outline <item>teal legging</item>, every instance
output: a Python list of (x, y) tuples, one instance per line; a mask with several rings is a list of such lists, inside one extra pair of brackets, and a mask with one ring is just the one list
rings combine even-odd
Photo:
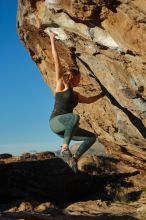
[(56, 116), (50, 120), (50, 127), (54, 133), (55, 133), (61, 137), (64, 138), (64, 144), (69, 144), (71, 140), (79, 141), (83, 141), (79, 147), (75, 154), (75, 156), (79, 158), (83, 153), (87, 151), (90, 147), (96, 140), (96, 136), (95, 134), (84, 129), (78, 127), (79, 121), (79, 116), (73, 113), (69, 113), (65, 114)]

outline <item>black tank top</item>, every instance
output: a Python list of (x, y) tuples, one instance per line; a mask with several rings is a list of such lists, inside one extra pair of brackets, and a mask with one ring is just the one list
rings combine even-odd
[(78, 103), (78, 95), (74, 93), (74, 92), (70, 86), (66, 91), (61, 92), (57, 92), (55, 96), (55, 102), (54, 109), (50, 117), (51, 120), (55, 116), (64, 114), (68, 113), (72, 113), (74, 108)]

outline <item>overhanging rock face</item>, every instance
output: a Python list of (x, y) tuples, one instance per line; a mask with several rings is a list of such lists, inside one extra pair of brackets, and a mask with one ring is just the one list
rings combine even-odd
[(116, 156), (138, 168), (145, 169), (145, 165), (146, 155), (145, 151), (146, 147), (146, 49), (146, 28), (145, 24), (146, 4), (145, 0), (93, 0), (89, 1), (85, 0), (18, 0), (17, 30), (20, 38), (29, 52), (31, 57), (37, 65), (45, 81), (53, 92), (55, 87), (55, 78), (54, 67), (50, 44), (49, 34), (50, 30), (58, 34), (56, 42), (57, 48), (64, 71), (71, 66), (78, 66), (82, 76), (81, 84), (77, 89), (82, 95), (91, 96), (97, 94), (103, 89), (106, 94), (104, 97), (89, 105), (85, 104), (79, 104), (75, 111), (81, 116), (81, 126), (97, 133), (99, 139), (112, 154)]

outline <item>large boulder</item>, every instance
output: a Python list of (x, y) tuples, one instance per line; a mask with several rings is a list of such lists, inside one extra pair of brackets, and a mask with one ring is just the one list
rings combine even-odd
[(146, 2), (143, 0), (107, 0), (71, 0), (20, 0), (18, 4), (17, 29), (19, 37), (27, 49), (31, 57), (38, 67), (45, 81), (54, 94), (55, 80), (54, 65), (51, 50), (49, 35), (50, 30), (57, 33), (56, 45), (62, 65), (65, 71), (70, 67), (79, 67), (82, 79), (77, 91), (86, 96), (91, 96), (100, 93), (101, 89), (105, 92), (105, 96), (94, 103), (90, 104), (79, 104), (75, 110), (81, 117), (80, 126), (93, 131), (97, 134), (99, 140), (107, 150), (108, 153), (114, 156), (130, 167), (138, 169), (142, 172), (143, 178), (146, 178), (146, 117), (146, 91), (145, 87), (146, 83), (146, 37), (145, 24)]

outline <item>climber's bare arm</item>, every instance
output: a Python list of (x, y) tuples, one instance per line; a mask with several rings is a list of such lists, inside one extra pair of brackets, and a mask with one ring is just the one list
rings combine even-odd
[(104, 92), (101, 92), (101, 93), (95, 96), (87, 97), (84, 96), (78, 93), (78, 99), (80, 103), (84, 103), (89, 104), (94, 102), (101, 98), (105, 95)]
[(55, 35), (54, 33), (50, 33), (50, 37), (51, 45), (52, 53), (54, 61), (55, 66), (56, 82), (56, 92), (59, 91), (61, 91), (63, 87), (63, 75), (60, 62), (57, 52), (55, 44)]

